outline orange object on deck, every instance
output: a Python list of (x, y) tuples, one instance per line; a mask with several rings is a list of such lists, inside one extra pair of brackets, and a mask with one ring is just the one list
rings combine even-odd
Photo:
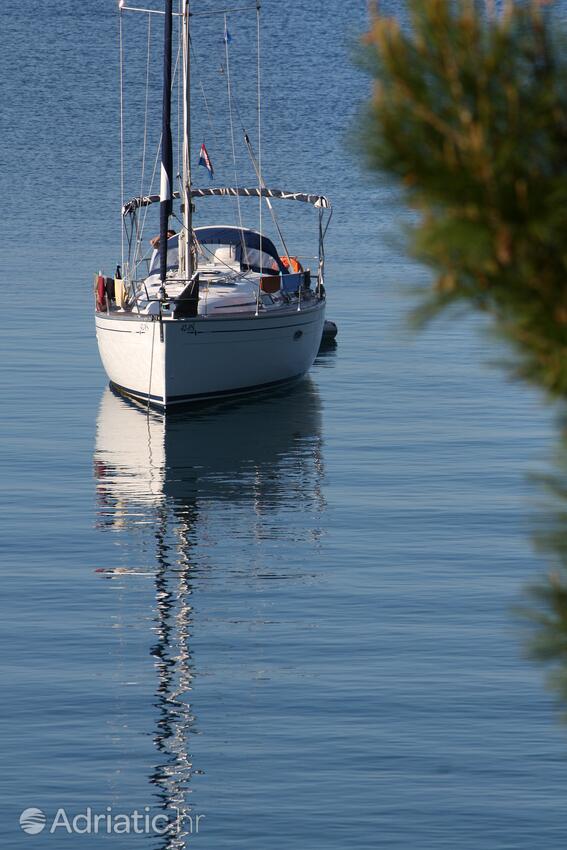
[(294, 273), (302, 272), (303, 268), (297, 257), (280, 256), (280, 259), (285, 267), (289, 269)]

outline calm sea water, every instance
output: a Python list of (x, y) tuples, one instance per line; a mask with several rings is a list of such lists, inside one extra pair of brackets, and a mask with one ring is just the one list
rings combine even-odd
[[(537, 671), (522, 658), (521, 633), (509, 609), (544, 566), (532, 553), (528, 537), (534, 491), (525, 476), (545, 463), (553, 435), (550, 416), (536, 396), (488, 365), (495, 348), (473, 323), (441, 323), (416, 339), (404, 329), (410, 289), (426, 279), (426, 272), (408, 263), (397, 240), (406, 220), (390, 187), (361, 170), (352, 120), (369, 84), (351, 62), (354, 41), (365, 25), (365, 4), (264, 3), (264, 168), (272, 185), (327, 193), (336, 209), (328, 240), (328, 315), (340, 324), (339, 346), (320, 355), (308, 381), (271, 397), (205, 408), (164, 420), (142, 413), (108, 391), (94, 342), (91, 279), (98, 267), (112, 272), (120, 251), (116, 10), (112, 0), (2, 3), (2, 246), (2, 481), (3, 497), (0, 842), (3, 847), (300, 848), (564, 848), (566, 841), (567, 739)], [(232, 164), (215, 123), (222, 109), (222, 20), (215, 19), (195, 42), (196, 58), (212, 121), (202, 105), (195, 119), (222, 181), (231, 181)], [(59, 808), (71, 819), (89, 808), (96, 814), (182, 814), (198, 835), (105, 834), (48, 833)], [(247, 51), (254, 17), (230, 21), (236, 78), (254, 68)], [(144, 73), (145, 19), (132, 26), (130, 82)], [(283, 212), (290, 243), (307, 252), (308, 210), (296, 219)], [(43, 809), (49, 827), (28, 836), (18, 826), (21, 810)], [(253, 121), (253, 78), (238, 89), (244, 121)], [(133, 109), (125, 131), (131, 152), (139, 129)]]

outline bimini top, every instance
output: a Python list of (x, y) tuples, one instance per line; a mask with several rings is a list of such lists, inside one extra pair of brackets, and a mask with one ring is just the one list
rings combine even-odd
[(249, 270), (260, 273), (276, 273), (289, 274), (288, 270), (279, 257), (276, 247), (270, 239), (256, 231), (235, 226), (225, 225), (227, 226), (206, 226), (195, 228), (194, 234), (199, 245), (232, 245), (236, 247), (236, 260), (240, 263), (243, 270)]
[[(276, 189), (254, 187), (250, 188), (232, 187), (219, 187), (215, 188), (192, 188), (190, 197), (231, 196), (254, 197), (263, 197), (288, 200), (293, 200), (311, 204), (320, 209), (327, 209), (331, 207), (331, 203), (325, 196), (313, 194), (287, 192)], [(158, 194), (133, 198), (125, 204), (122, 211), (124, 216), (133, 212), (137, 209), (161, 201)], [(180, 198), (179, 192), (173, 192), (173, 198)]]

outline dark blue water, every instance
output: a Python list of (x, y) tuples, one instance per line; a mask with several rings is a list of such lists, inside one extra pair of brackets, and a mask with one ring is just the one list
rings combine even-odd
[[(340, 324), (339, 347), (321, 354), (308, 381), (271, 397), (207, 408), (164, 420), (147, 416), (110, 393), (98, 360), (93, 329), (91, 280), (98, 267), (111, 272), (120, 251), (116, 9), (113, 2), (3, 3), (0, 61), (2, 96), (1, 190), (4, 210), (1, 261), (4, 301), (2, 316), (2, 641), (0, 831), (2, 847), (79, 847), (326, 848), (564, 848), (566, 840), (567, 738), (537, 671), (522, 658), (521, 630), (510, 611), (526, 584), (545, 568), (528, 543), (535, 490), (525, 477), (545, 464), (553, 434), (550, 415), (535, 393), (509, 383), (488, 362), (501, 354), (474, 323), (439, 323), (417, 339), (404, 329), (411, 291), (427, 274), (406, 260), (397, 239), (405, 220), (391, 187), (361, 169), (352, 117), (369, 84), (351, 62), (354, 40), (365, 25), (365, 4), (264, 3), (264, 168), (269, 184), (329, 194), (336, 209), (328, 240), (328, 315)], [(168, 837), (121, 831), (68, 835), (64, 826), (48, 832), (60, 808), (71, 818), (89, 808), (94, 814), (183, 814), (184, 830)], [(222, 21), (215, 22), (194, 45), (214, 121), (221, 110)], [(254, 31), (254, 18), (232, 23), (235, 76), (255, 70), (246, 46)], [(195, 119), (222, 180), (230, 181), (232, 164), (200, 109)], [(297, 218), (283, 211), (290, 243), (307, 252), (308, 209)], [(37, 836), (20, 831), (19, 813), (30, 806), (44, 810), (48, 826)], [(131, 37), (133, 82), (144, 68), (145, 22)], [(254, 79), (238, 89), (244, 122), (254, 122)], [(131, 153), (138, 124), (127, 127)]]

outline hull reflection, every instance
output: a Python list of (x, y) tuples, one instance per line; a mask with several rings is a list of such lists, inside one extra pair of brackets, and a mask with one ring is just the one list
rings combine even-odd
[(136, 517), (140, 508), (160, 505), (167, 501), (169, 507), (195, 501), (202, 503), (251, 499), (256, 508), (269, 507), (289, 500), (290, 461), (296, 462), (292, 485), (297, 488), (296, 473), (305, 473), (305, 486), (297, 498), (302, 502), (320, 498), (321, 458), (321, 407), (317, 390), (308, 378), (298, 385), (269, 398), (243, 401), (231, 407), (204, 407), (197, 413), (176, 414), (168, 418), (139, 408), (107, 388), (103, 395), (99, 412), (94, 463), (97, 482), (99, 524), (122, 527), (129, 512)]
[[(126, 565), (103, 570), (108, 577), (149, 574), (155, 577), (154, 644), (152, 651), (157, 674), (154, 744), (160, 756), (149, 778), (155, 794), (157, 807), (173, 821), (172, 831), (159, 840), (162, 848), (183, 848), (195, 824), (195, 808), (189, 803), (192, 777), (196, 771), (192, 762), (190, 741), (195, 722), (190, 701), (196, 667), (190, 644), (195, 627), (191, 602), (197, 576), (215, 569), (209, 552), (219, 528), (233, 529), (235, 511), (238, 535), (250, 545), (270, 534), (272, 520), (278, 522), (277, 537), (295, 540), (302, 524), (293, 520), (308, 513), (318, 514), (323, 508), (322, 483), (323, 479), (321, 407), (316, 388), (309, 379), (274, 396), (214, 407), (209, 406), (167, 417), (141, 409), (107, 389), (101, 401), (97, 429), (94, 469), (97, 485), (97, 527), (120, 536), (122, 558)], [(318, 532), (308, 523), (310, 535), (315, 540)]]

